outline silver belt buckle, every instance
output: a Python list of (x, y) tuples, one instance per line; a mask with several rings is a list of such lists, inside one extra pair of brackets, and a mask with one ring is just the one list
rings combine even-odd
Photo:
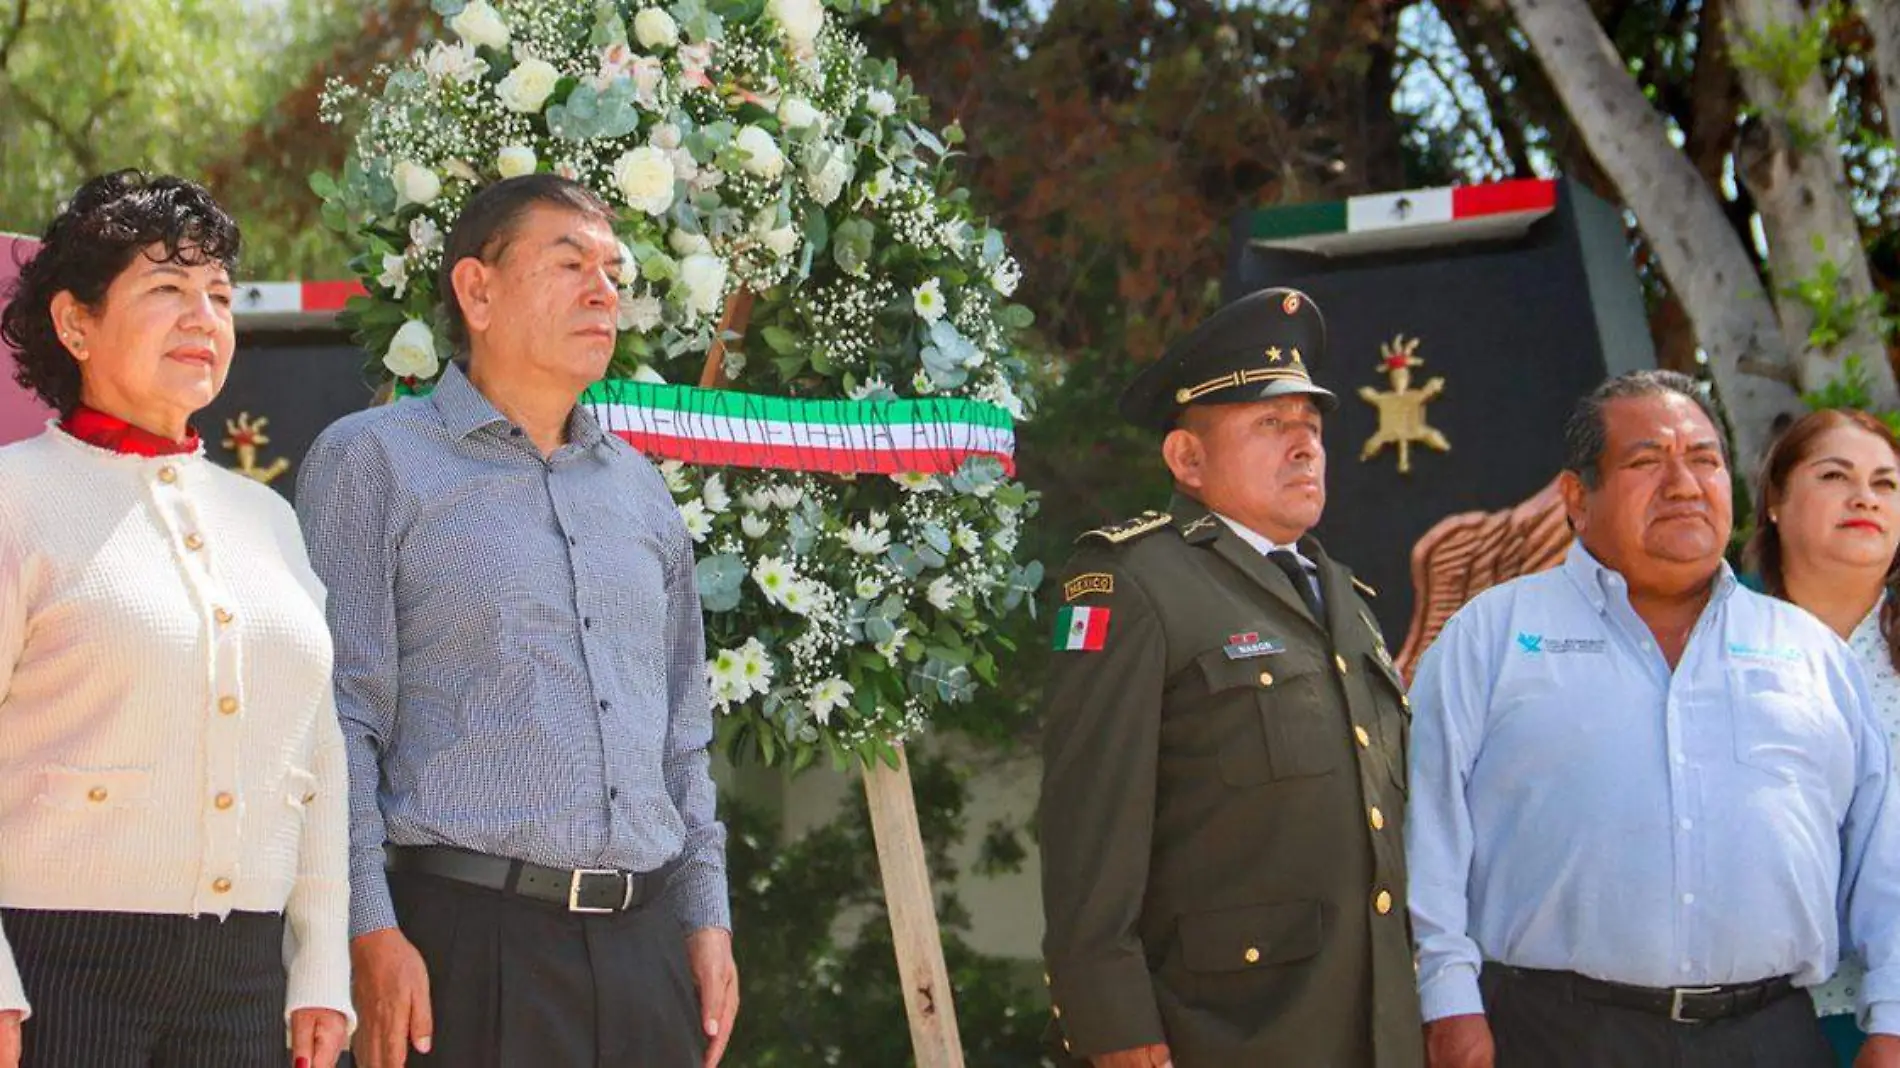
[[(577, 869), (572, 872), (568, 900), (568, 911), (578, 913), (611, 913), (624, 910), (630, 901), (632, 888), (631, 878), (616, 869)], [(620, 876), (626, 885), (626, 894), (620, 909), (580, 905), (579, 898), (583, 878), (592, 875)]]
[(1712, 986), (1689, 988), (1672, 988), (1672, 1001), (1669, 1015), (1669, 1019), (1674, 1022), (1692, 1024), (1705, 1022), (1687, 1018), (1682, 1015), (1683, 1001), (1685, 995), (1702, 995), (1718, 993), (1723, 989), (1719, 986)]

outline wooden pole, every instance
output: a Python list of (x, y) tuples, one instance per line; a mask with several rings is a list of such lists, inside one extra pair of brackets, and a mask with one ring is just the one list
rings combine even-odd
[(963, 1055), (916, 809), (909, 765), (902, 745), (898, 747), (898, 768), (876, 763), (864, 771), (865, 787), (914, 1050), (916, 1068), (964, 1068)]
[[(880, 763), (864, 770), (865, 786), (917, 1068), (964, 1068), (960, 1040), (907, 758), (900, 744), (896, 770)], [(730, 296), (700, 375), (700, 388), (722, 388), (728, 384), (723, 365), (727, 336), (744, 334), (756, 296), (748, 290)]]

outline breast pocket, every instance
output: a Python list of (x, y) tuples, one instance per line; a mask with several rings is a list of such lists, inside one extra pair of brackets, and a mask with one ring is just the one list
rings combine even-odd
[(1409, 744), (1410, 710), (1403, 682), (1387, 659), (1375, 653), (1366, 653), (1364, 659), (1375, 711), (1379, 721), (1376, 727), (1381, 757), (1391, 780), (1402, 793), (1407, 790), (1406, 763)]
[(1209, 689), (1210, 712), (1232, 726), (1220, 743), (1218, 763), (1222, 780), (1235, 787), (1328, 774), (1336, 769), (1341, 757), (1341, 743), (1323, 691), (1328, 681), (1316, 661), (1293, 652), (1269, 657), (1229, 660), (1222, 650), (1212, 650), (1197, 659), (1197, 666)]
[(105, 811), (147, 807), (152, 803), (153, 771), (146, 768), (121, 768), (97, 769), (54, 767), (40, 771), (37, 803), (48, 807), (70, 811)]
[(1733, 670), (1730, 677), (1731, 716), (1735, 760), (1739, 763), (1792, 783), (1800, 782), (1833, 784), (1853, 776), (1852, 735), (1833, 701), (1815, 687), (1805, 673), (1788, 668), (1746, 667)]

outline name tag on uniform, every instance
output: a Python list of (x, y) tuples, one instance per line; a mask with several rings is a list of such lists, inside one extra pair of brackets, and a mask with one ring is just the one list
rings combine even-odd
[(1282, 653), (1286, 649), (1283, 641), (1271, 638), (1262, 638), (1258, 631), (1231, 635), (1224, 647), (1225, 656), (1231, 660), (1238, 660)]

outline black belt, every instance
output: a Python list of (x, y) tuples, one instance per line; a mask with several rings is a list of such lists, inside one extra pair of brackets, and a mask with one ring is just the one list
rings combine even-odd
[(1700, 1023), (1747, 1015), (1764, 1008), (1797, 990), (1791, 979), (1785, 976), (1741, 984), (1667, 988), (1651, 988), (1596, 979), (1574, 973), (1510, 967), (1487, 962), (1484, 967), (1500, 969), (1508, 974), (1540, 980), (1562, 982), (1580, 999), (1661, 1015), (1679, 1023)]
[(644, 904), (658, 883), (644, 874), (611, 869), (560, 869), (443, 846), (412, 847), (389, 845), (385, 847), (387, 869), (392, 872), (415, 873), (439, 877), (563, 906), (567, 911), (579, 913), (611, 913), (631, 910)]

